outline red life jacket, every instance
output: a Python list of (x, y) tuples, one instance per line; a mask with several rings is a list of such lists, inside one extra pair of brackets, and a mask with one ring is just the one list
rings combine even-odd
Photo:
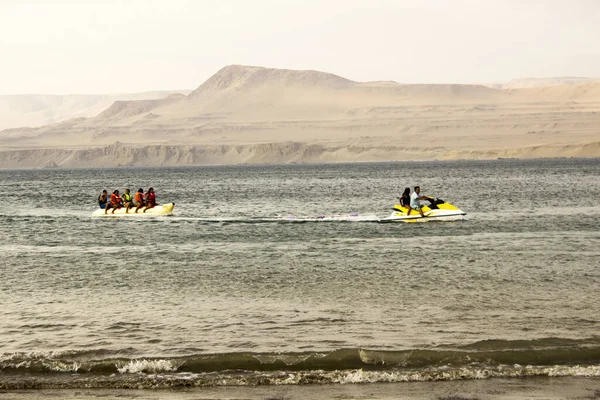
[(111, 205), (116, 206), (120, 204), (121, 202), (121, 198), (117, 195), (113, 193), (112, 195), (111, 193), (111, 197), (110, 199)]
[(147, 201), (148, 205), (156, 206), (155, 198), (155, 194), (154, 192), (151, 192), (147, 193)]

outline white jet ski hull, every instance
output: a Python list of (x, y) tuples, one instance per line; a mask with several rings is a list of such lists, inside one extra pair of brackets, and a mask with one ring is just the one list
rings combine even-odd
[(440, 199), (430, 198), (430, 204), (422, 207), (422, 209), (424, 216), (421, 216), (420, 212), (415, 210), (410, 210), (406, 207), (399, 205), (394, 205), (394, 210), (389, 217), (382, 219), (382, 221), (397, 221), (412, 222), (434, 220), (447, 221), (463, 219), (466, 213), (455, 206)]
[(466, 213), (462, 211), (435, 210), (431, 210), (424, 213), (425, 217), (422, 217), (418, 211), (413, 211), (408, 215), (398, 212), (392, 212), (390, 216), (386, 218), (382, 218), (381, 221), (388, 221), (392, 222), (396, 221), (403, 222), (415, 222), (419, 220), (432, 220), (447, 221), (458, 220), (463, 219)]

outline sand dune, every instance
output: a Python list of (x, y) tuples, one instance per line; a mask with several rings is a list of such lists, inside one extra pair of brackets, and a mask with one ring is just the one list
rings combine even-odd
[(284, 70), (234, 65), (223, 68), (187, 96), (173, 95), (162, 98), (115, 102), (94, 117), (73, 119), (37, 128), (4, 130), (0, 134), (0, 168), (53, 166), (182, 165), (254, 163), (373, 161), (514, 157), (600, 157), (600, 82), (501, 90), (479, 85), (437, 84), (408, 85), (391, 82), (356, 82), (325, 72)]

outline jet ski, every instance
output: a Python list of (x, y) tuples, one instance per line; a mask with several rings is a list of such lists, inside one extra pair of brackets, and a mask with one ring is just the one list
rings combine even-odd
[(172, 213), (175, 203), (166, 203), (168, 204), (157, 205), (149, 209), (144, 212), (145, 207), (140, 208), (136, 214), (136, 207), (130, 208), (127, 214), (125, 206), (118, 209), (115, 209), (114, 214), (110, 208), (106, 214), (104, 209), (97, 209), (92, 213), (92, 217), (140, 217), (147, 216), (168, 215)]
[(455, 220), (462, 219), (467, 213), (455, 206), (439, 198), (428, 197), (427, 201), (430, 203), (423, 206), (422, 210), (425, 217), (422, 217), (419, 211), (410, 209), (410, 214), (408, 213), (409, 209), (398, 204), (394, 205), (393, 211), (389, 217), (382, 219), (382, 221), (396, 221), (413, 222), (429, 220)]

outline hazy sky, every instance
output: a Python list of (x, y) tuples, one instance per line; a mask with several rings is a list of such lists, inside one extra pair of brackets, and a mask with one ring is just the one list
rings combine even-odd
[(458, 82), (464, 83), (502, 81), (523, 77), (574, 76), (600, 76), (600, 0), (214, 0), (152, 0), (54, 1), (0, 0), (0, 93), (101, 93), (134, 92), (159, 89), (193, 89), (226, 64), (242, 64), (281, 68), (323, 70), (355, 80), (392, 80), (405, 83)]

